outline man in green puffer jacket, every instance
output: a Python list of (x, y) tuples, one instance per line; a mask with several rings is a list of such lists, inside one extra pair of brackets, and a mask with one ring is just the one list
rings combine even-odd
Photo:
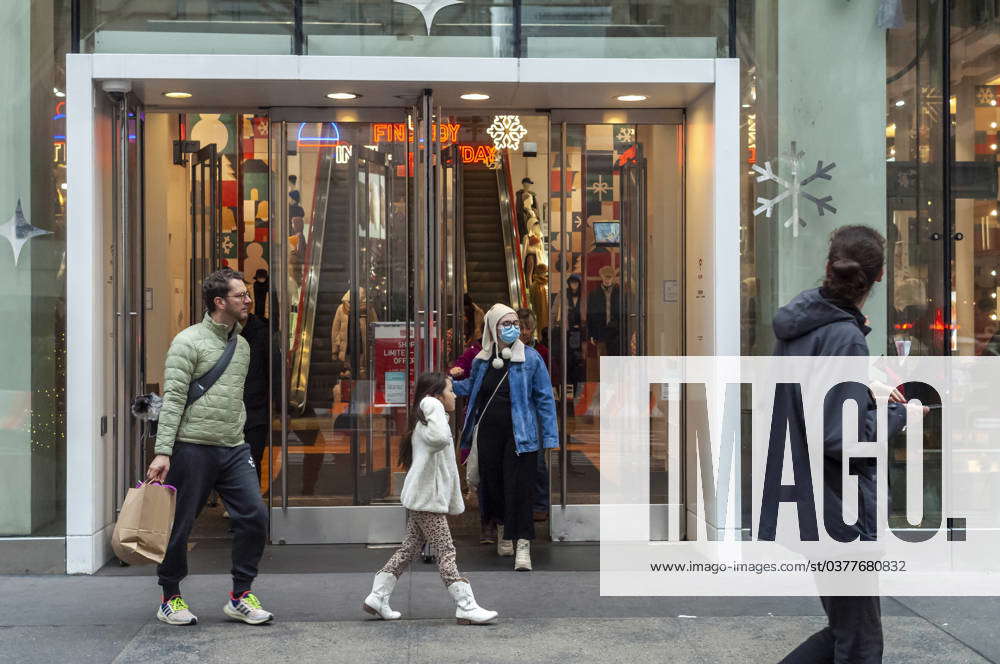
[[(243, 430), (246, 414), (242, 398), (250, 354), (248, 342), (240, 335), (241, 325), (248, 317), (250, 297), (241, 274), (226, 267), (207, 276), (202, 288), (206, 312), (203, 321), (180, 332), (171, 343), (165, 362), (164, 402), (159, 418), (155, 456), (147, 472), (147, 478), (174, 486), (177, 490), (176, 511), (166, 555), (157, 570), (163, 592), (157, 618), (171, 625), (192, 625), (198, 621), (180, 595), (180, 582), (187, 574), (187, 547), (190, 530), (213, 489), (219, 493), (230, 515), (234, 534), (232, 552), (233, 591), (222, 609), (227, 616), (254, 625), (270, 621), (274, 615), (264, 610), (250, 589), (266, 542), (267, 514), (250, 448), (244, 441)], [(188, 393), (192, 381), (205, 375), (216, 365), (233, 335), (236, 339), (235, 353), (222, 374), (201, 397), (187, 406)]]

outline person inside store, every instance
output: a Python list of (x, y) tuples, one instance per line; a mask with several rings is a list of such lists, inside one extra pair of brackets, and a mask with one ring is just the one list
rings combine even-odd
[[(244, 426), (244, 440), (250, 448), (259, 483), (261, 478), (261, 464), (267, 443), (269, 431), (269, 390), (271, 365), (270, 356), (270, 331), (268, 319), (256, 313), (249, 313), (240, 335), (248, 342), (250, 353), (249, 363), (243, 393), (243, 400), (246, 413), (246, 420)], [(266, 296), (266, 291), (262, 292), (254, 288), (255, 305)]]
[(263, 318), (267, 317), (267, 295), (270, 288), (268, 269), (261, 268), (256, 270), (254, 277), (252, 298), (254, 298), (254, 307), (253, 314), (258, 317)]
[(521, 331), (517, 313), (505, 304), (497, 303), (486, 312), (481, 350), (475, 357), (468, 378), (454, 382), (455, 393), (468, 398), (461, 443), (462, 449), (472, 449), (468, 461), (467, 476), (471, 483), (481, 486), (480, 510), (482, 518), (497, 522), (497, 554), (503, 556), (514, 556), (514, 570), (531, 571), (530, 543), (535, 537), (533, 510), (538, 473), (538, 456), (541, 450), (558, 448), (555, 402), (548, 370), (539, 353), (521, 341)]
[(244, 437), (245, 408), (242, 396), (250, 362), (250, 344), (239, 334), (248, 316), (251, 298), (241, 273), (225, 267), (210, 274), (203, 283), (202, 292), (206, 313), (202, 321), (181, 331), (171, 342), (165, 361), (163, 406), (160, 414), (155, 445), (155, 456), (147, 469), (147, 479), (176, 487), (176, 511), (166, 553), (157, 569), (162, 595), (156, 618), (170, 625), (192, 625), (198, 621), (181, 595), (180, 583), (187, 575), (188, 538), (195, 521), (213, 490), (219, 493), (229, 513), (234, 533), (232, 547), (232, 590), (222, 609), (226, 616), (255, 626), (271, 621), (274, 616), (263, 608), (251, 589), (266, 542), (267, 509), (263, 501), (252, 452)]
[(620, 340), (620, 288), (616, 281), (616, 271), (611, 265), (604, 265), (598, 272), (602, 282), (589, 293), (587, 303), (587, 331), (591, 342), (597, 346), (599, 356), (614, 356), (621, 355)]
[(427, 543), (433, 549), (441, 578), (456, 604), (456, 620), (461, 624), (486, 624), (495, 621), (498, 613), (478, 606), (468, 580), (459, 572), (456, 562), (456, 552), (446, 516), (465, 512), (448, 413), (454, 413), (456, 400), (451, 378), (439, 372), (421, 374), (416, 383), (408, 430), (400, 445), (399, 462), (407, 471), (401, 493), (401, 501), (407, 512), (407, 528), (402, 544), (375, 576), (370, 594), (365, 598), (362, 607), (365, 612), (385, 620), (398, 620), (402, 615), (391, 608), (389, 601), (398, 579)]
[[(536, 486), (535, 499), (533, 505), (533, 519), (538, 522), (547, 520), (550, 505), (549, 494), (549, 476), (545, 453), (541, 451), (538, 455), (538, 472)], [(535, 314), (530, 308), (519, 308), (517, 314), (521, 331), (521, 342), (537, 351), (546, 367), (549, 367), (549, 351), (545, 344), (536, 338), (536, 330), (537, 326)]]
[[(803, 292), (779, 309), (772, 322), (776, 341), (773, 354), (777, 356), (867, 356), (869, 352), (865, 337), (871, 331), (862, 310), (875, 285), (884, 278), (885, 239), (873, 228), (857, 225), (840, 227), (831, 235), (823, 285)], [(856, 475), (860, 494), (857, 522), (851, 524), (843, 523), (843, 455), (841, 451), (844, 435), (840, 410), (844, 401), (853, 399), (859, 407), (857, 440), (876, 440), (877, 407), (871, 389), (856, 382), (845, 382), (831, 389), (825, 401), (830, 412), (824, 412), (824, 487), (823, 504), (827, 531), (840, 542), (875, 541), (878, 526), (870, 517), (876, 513), (863, 507), (876, 501), (877, 469), (872, 458), (868, 462), (851, 459), (851, 472)], [(873, 664), (882, 662), (883, 636), (879, 596), (873, 592), (873, 596), (830, 596), (823, 591), (830, 588), (820, 579), (821, 602), (829, 623), (781, 661), (787, 664), (826, 662), (841, 664)], [(775, 394), (774, 421), (798, 422), (801, 426), (790, 425), (788, 435), (792, 445), (806, 446), (805, 425), (795, 411), (801, 412), (798, 397)], [(889, 396), (888, 429), (889, 436), (899, 433), (906, 423), (905, 398), (895, 389)], [(775, 539), (774, 526), (760, 528), (759, 540)]]

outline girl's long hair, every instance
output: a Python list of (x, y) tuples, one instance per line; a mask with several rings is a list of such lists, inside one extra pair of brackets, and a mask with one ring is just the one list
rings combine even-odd
[(416, 382), (407, 431), (401, 442), (398, 458), (399, 463), (408, 470), (412, 462), (412, 439), (413, 433), (418, 423), (426, 424), (427, 420), (419, 406), (423, 398), (428, 396), (435, 397), (441, 395), (447, 387), (449, 378), (444, 372), (428, 372), (419, 376)]

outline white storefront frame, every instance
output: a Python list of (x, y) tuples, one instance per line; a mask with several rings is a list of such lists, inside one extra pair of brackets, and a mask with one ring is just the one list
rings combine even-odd
[[(100, 80), (193, 82), (212, 81), (258, 85), (263, 81), (299, 82), (304, 85), (350, 83), (424, 85), (428, 87), (459, 83), (496, 85), (592, 86), (596, 83), (673, 85), (702, 90), (688, 105), (688, 135), (686, 175), (686, 270), (693, 275), (692, 261), (702, 260), (701, 298), (688, 297), (686, 316), (687, 352), (694, 355), (739, 355), (740, 343), (738, 318), (740, 305), (739, 262), (740, 189), (739, 64), (736, 59), (676, 59), (652, 60), (447, 58), (76, 54), (67, 56), (67, 181), (68, 185), (67, 282), (72, 291), (67, 299), (67, 456), (66, 573), (94, 573), (111, 557), (109, 542), (115, 516), (108, 485), (114, 444), (110, 433), (101, 435), (101, 420), (112, 408), (103, 398), (110, 375), (106, 341), (112, 321), (105, 320), (105, 284), (109, 273), (105, 261), (108, 180), (110, 176), (103, 140), (111, 140), (99, 123)], [(577, 539), (590, 539), (588, 533), (596, 528), (596, 506), (575, 506), (572, 523), (585, 525)], [(553, 509), (553, 530), (559, 530), (559, 520)]]

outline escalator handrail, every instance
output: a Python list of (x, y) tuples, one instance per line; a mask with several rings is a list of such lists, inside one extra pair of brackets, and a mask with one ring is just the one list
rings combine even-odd
[(507, 269), (510, 301), (515, 308), (527, 306), (527, 289), (523, 267), (523, 258), (521, 254), (521, 239), (517, 225), (517, 212), (514, 208), (516, 197), (513, 188), (508, 150), (502, 150), (499, 155), (500, 167), (496, 170), (501, 221), (501, 227), (503, 231), (504, 250)]
[(326, 226), (328, 222), (328, 202), (333, 179), (335, 147), (324, 145), (317, 165), (316, 188), (313, 198), (309, 239), (304, 253), (303, 266), (308, 268), (304, 273), (303, 284), (300, 290), (295, 329), (293, 333), (291, 372), (289, 384), (289, 408), (301, 414), (306, 409), (307, 396), (315, 322)]

